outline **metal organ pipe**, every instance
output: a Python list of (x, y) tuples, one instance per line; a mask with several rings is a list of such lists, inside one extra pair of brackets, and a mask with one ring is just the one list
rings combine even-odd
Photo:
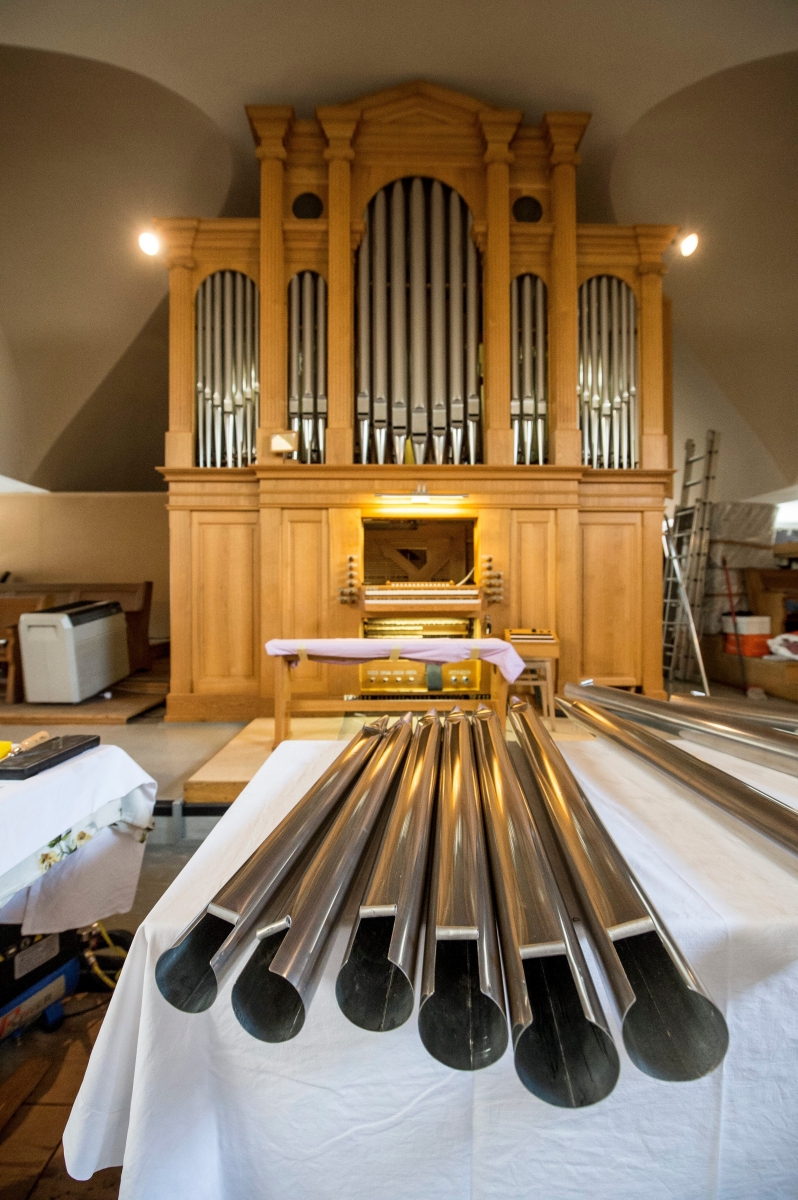
[(542, 279), (530, 274), (524, 274), (511, 281), (511, 420), (514, 444), (514, 462), (518, 462), (519, 454), (526, 465), (536, 462), (542, 465), (546, 460), (547, 396), (546, 371), (546, 287)]
[(217, 272), (213, 277), (213, 355), (214, 359), (213, 380), (213, 404), (214, 464), (221, 466), (223, 461), (222, 387), (223, 388), (222, 329), (222, 286), (223, 272)]
[(443, 188), (437, 180), (432, 183), (430, 207), (431, 211), (430, 244), (430, 302), (431, 354), (431, 421), (434, 462), (439, 465), (444, 462), (447, 429), (446, 378), (446, 328), (445, 315), (446, 301), (445, 278), (445, 221)]
[(427, 272), (426, 249), (425, 206), (424, 188), (421, 179), (415, 178), (411, 187), (410, 220), (410, 309), (411, 331), (410, 337), (411, 353), (411, 440), (415, 462), (420, 465), (426, 461), (429, 427), (428, 397), (427, 390), (427, 299), (426, 288)]
[(475, 463), (479, 457), (480, 399), (479, 340), (479, 288), (476, 249), (470, 235), (470, 213), (459, 194), (438, 181), (419, 178), (399, 180), (377, 192), (365, 214), (367, 231), (357, 255), (357, 332), (358, 394), (356, 403), (360, 462), (386, 462), (390, 430), (394, 462), (403, 463), (409, 437), (414, 462), (460, 463), (468, 446), (468, 460)]
[(327, 321), (327, 283), (321, 275), (317, 275), (316, 280), (316, 433), (319, 462), (326, 462), (326, 434), (328, 406), (326, 384), (326, 370), (327, 354), (326, 343)]
[(582, 431), (583, 463), (602, 468), (626, 468), (636, 466), (638, 461), (637, 362), (636, 301), (633, 290), (622, 280), (613, 276), (602, 275), (586, 280), (579, 289), (580, 334), (579, 339), (580, 419)]
[(358, 391), (356, 401), (356, 415), (359, 438), (360, 462), (365, 465), (368, 461), (371, 418), (371, 397), (370, 390), (371, 368), (371, 308), (370, 285), (370, 225), (367, 223), (363, 240), (360, 247), (358, 259), (358, 285), (357, 301), (358, 323)]
[(301, 430), (301, 440), (298, 450), (291, 456), (306, 463), (325, 461), (327, 410), (326, 381), (326, 281), (315, 272), (306, 271), (292, 277), (289, 286), (289, 378), (288, 413), (291, 429)]
[[(372, 291), (374, 335), (373, 362), (373, 413), (374, 440), (377, 463), (384, 464), (386, 455), (388, 418), (388, 335), (387, 312), (388, 281), (387, 266), (387, 236), (386, 193), (382, 189), (375, 198), (373, 208), (374, 232), (374, 258)], [(364, 462), (368, 461), (368, 446), (366, 446)]]
[(473, 466), (477, 461), (479, 429), (481, 421), (481, 409), (479, 379), (479, 297), (477, 255), (476, 248), (471, 235), (473, 220), (469, 211), (466, 239), (466, 384), (467, 392), (466, 409), (468, 424), (468, 445), (469, 463)]
[(449, 419), (453, 464), (461, 463), (465, 414), (463, 380), (463, 245), (462, 201), (453, 189), (449, 197), (449, 272), (448, 276), (449, 292)]
[(403, 463), (408, 430), (407, 407), (407, 386), (406, 253), (405, 209), (404, 190), (400, 180), (393, 185), (391, 200), (391, 360), (391, 420), (395, 463)]
[(239, 271), (233, 275), (234, 285), (234, 321), (235, 353), (233, 394), (234, 408), (235, 443), (235, 466), (243, 466), (244, 409), (244, 277)]
[(511, 280), (511, 398), (510, 405), (511, 427), (513, 435), (513, 463), (517, 464), (519, 455), (521, 411), (519, 371), (520, 363), (519, 328), (519, 278)]

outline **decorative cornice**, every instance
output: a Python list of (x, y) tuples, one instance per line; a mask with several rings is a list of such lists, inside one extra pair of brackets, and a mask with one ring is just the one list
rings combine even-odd
[(193, 255), (194, 243), (200, 223), (199, 218), (156, 218), (151, 222), (161, 237), (164, 247), (164, 261), (169, 269), (180, 267), (188, 269), (194, 269), (196, 262)]
[(591, 113), (579, 112), (549, 112), (544, 114), (542, 126), (547, 141), (550, 165), (554, 166), (564, 164), (576, 167), (580, 161), (577, 150), (591, 117)]
[(294, 118), (293, 106), (281, 105), (274, 106), (247, 106), (246, 110), (256, 147), (256, 156), (260, 159), (273, 159), (284, 160), (286, 156), (284, 140), (290, 124)]

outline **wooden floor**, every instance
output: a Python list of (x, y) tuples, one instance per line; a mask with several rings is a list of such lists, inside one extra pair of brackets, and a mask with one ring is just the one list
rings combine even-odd
[(68, 1019), (57, 1033), (28, 1032), (17, 1045), (3, 1045), (2, 1065), (4, 1078), (0, 1084), (0, 1200), (69, 1200), (79, 1197), (107, 1200), (117, 1200), (122, 1168), (110, 1168), (96, 1173), (91, 1180), (83, 1182), (72, 1180), (66, 1171), (61, 1143), (62, 1134), (85, 1072), (90, 1052), (100, 1028), (106, 1008), (103, 994), (89, 994), (71, 998), (65, 1003)]
[(110, 688), (112, 698), (93, 697), (77, 704), (0, 704), (0, 728), (6, 725), (33, 725), (46, 729), (50, 725), (83, 725), (87, 724), (116, 725), (125, 724), (135, 717), (164, 703), (169, 689), (169, 659), (157, 659), (151, 671), (138, 672)]

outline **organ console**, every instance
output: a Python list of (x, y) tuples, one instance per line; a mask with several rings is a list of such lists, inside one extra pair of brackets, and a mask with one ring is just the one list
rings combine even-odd
[[(468, 527), (471, 582), (481, 594), (481, 609), (464, 623), (473, 637), (514, 627), (555, 628), (561, 644), (560, 683), (583, 677), (661, 692), (661, 516), (670, 481), (667, 323), (661, 288), (662, 254), (677, 233), (675, 226), (579, 225), (576, 220), (575, 175), (588, 114), (548, 112), (539, 126), (522, 124), (522, 114), (419, 81), (297, 118), (287, 105), (248, 108), (261, 174), (260, 218), (157, 220), (170, 271), (170, 402), (164, 473), (170, 487), (172, 674), (168, 719), (247, 719), (272, 712), (273, 669), (262, 647), (269, 637), (359, 636), (369, 633), (357, 590), (364, 584), (459, 582), (462, 553), (445, 531)], [(293, 693), (321, 703), (384, 683), (348, 667), (300, 663)], [(366, 578), (367, 541), (378, 527), (391, 528), (391, 552), (380, 577)], [(388, 629), (401, 628), (402, 608), (384, 614)]]

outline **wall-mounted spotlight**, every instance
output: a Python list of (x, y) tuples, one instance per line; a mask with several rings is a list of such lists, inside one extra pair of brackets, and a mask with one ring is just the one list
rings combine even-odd
[(682, 255), (686, 257), (692, 255), (698, 246), (698, 235), (693, 233), (684, 237), (680, 243), (680, 250)]
[(146, 231), (141, 233), (138, 240), (141, 250), (146, 254), (150, 256), (154, 256), (158, 254), (160, 250), (160, 239), (152, 232)]

